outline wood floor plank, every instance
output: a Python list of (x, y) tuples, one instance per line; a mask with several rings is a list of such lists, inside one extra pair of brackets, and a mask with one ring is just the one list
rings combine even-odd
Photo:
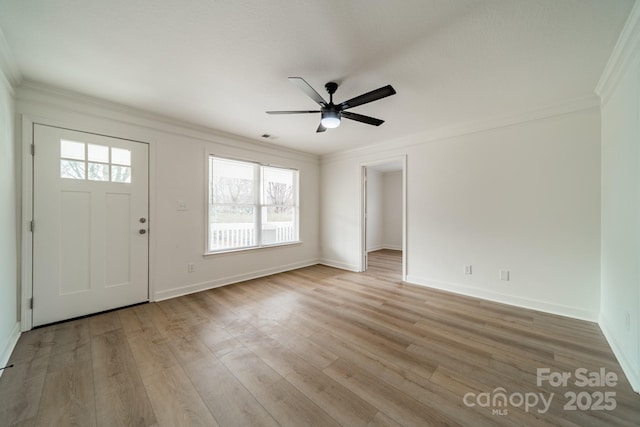
[(289, 383), (279, 374), (255, 354), (247, 349), (240, 349), (226, 355), (221, 359), (225, 365), (252, 394), (280, 425), (293, 427), (310, 425), (317, 426), (335, 426), (339, 425), (325, 412)]
[[(88, 318), (91, 332), (91, 335), (96, 336), (114, 330), (121, 329), (122, 325), (121, 324), (119, 315), (117, 311), (110, 311), (110, 312), (99, 314)], [(79, 320), (85, 320), (84, 318)]]
[(233, 427), (256, 426), (275, 427), (279, 425), (262, 405), (254, 397), (229, 371), (216, 357), (211, 356), (187, 364), (184, 368), (191, 381), (205, 403), (220, 425)]
[(16, 363), (25, 363), (38, 358), (48, 357), (52, 349), (54, 342), (55, 327), (50, 327), (36, 329), (22, 333), (18, 342), (9, 359), (9, 364)]
[(48, 372), (52, 372), (80, 362), (84, 362), (91, 361), (91, 336), (88, 319), (80, 319), (60, 324), (55, 327), (54, 341), (49, 359)]
[(377, 409), (370, 405), (352, 392), (325, 375), (318, 369), (270, 337), (265, 337), (250, 343), (247, 347), (303, 394), (337, 421), (343, 425), (354, 426), (364, 426), (375, 416)]
[(323, 371), (323, 372), (355, 393), (375, 407), (379, 409), (403, 426), (450, 425), (460, 425), (434, 408), (427, 407), (403, 392), (390, 386), (383, 382), (378, 381), (376, 377), (365, 370), (348, 361), (339, 359)]
[(143, 379), (165, 369), (178, 365), (179, 363), (167, 343), (162, 340), (158, 341), (153, 339), (149, 336), (136, 336), (127, 339), (134, 356), (140, 375)]
[(149, 426), (155, 425), (157, 422), (134, 358), (128, 345), (125, 333), (122, 329), (116, 329), (92, 337), (92, 354), (94, 385), (98, 426), (130, 425)]
[(160, 425), (176, 427), (191, 426), (217, 427), (218, 423), (206, 406), (181, 367), (176, 365), (158, 372), (147, 377), (143, 380), (157, 419)]
[(403, 427), (399, 424), (392, 419), (381, 412), (378, 412), (374, 418), (367, 424), (367, 427)]
[[(22, 360), (17, 357), (13, 358), (13, 368), (7, 368), (0, 379), (0, 420), (10, 425), (30, 422), (34, 424), (40, 404), (49, 360), (48, 354), (43, 356)], [(21, 349), (25, 355), (34, 356), (41, 353), (37, 351), (25, 350)], [(51, 352), (49, 347), (47, 353)]]
[(37, 416), (36, 425), (46, 427), (54, 425), (59, 426), (96, 426), (96, 413), (91, 360), (66, 365), (48, 373), (43, 387), (43, 396)]

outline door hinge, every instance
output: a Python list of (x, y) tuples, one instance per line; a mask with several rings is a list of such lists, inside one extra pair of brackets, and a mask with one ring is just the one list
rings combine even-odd
[(33, 234), (34, 230), (34, 221), (32, 221), (34, 220), (30, 221), (30, 230)]
[(35, 154), (35, 145), (33, 144), (31, 144), (31, 155), (34, 156)]
[(29, 301), (29, 308), (32, 309), (33, 309), (33, 298), (30, 298)]

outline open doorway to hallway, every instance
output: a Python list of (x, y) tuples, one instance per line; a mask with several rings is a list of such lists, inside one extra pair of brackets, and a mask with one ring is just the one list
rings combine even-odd
[[(395, 279), (404, 280), (406, 276), (406, 175), (406, 157), (401, 157), (395, 158), (362, 165), (362, 225), (361, 229), (362, 237), (362, 272), (374, 268), (379, 271), (381, 266), (394, 259), (397, 268), (390, 268), (383, 274), (387, 276), (395, 274)], [(374, 261), (370, 256), (376, 256)]]

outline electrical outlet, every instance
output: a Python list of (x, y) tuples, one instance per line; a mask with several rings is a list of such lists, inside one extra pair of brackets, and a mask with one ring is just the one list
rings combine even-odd
[(499, 273), (499, 277), (501, 281), (509, 281), (510, 279), (510, 272), (507, 270), (500, 270)]
[(472, 265), (464, 265), (463, 267), (463, 271), (465, 275), (471, 275), (472, 273)]
[(188, 263), (187, 268), (188, 273), (192, 273), (195, 272), (195, 264), (193, 263)]

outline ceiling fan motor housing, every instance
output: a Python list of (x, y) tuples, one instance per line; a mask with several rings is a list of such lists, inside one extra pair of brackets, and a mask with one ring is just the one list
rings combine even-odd
[(338, 84), (334, 82), (329, 82), (325, 84), (325, 88), (330, 95), (333, 95), (336, 91), (338, 87)]

